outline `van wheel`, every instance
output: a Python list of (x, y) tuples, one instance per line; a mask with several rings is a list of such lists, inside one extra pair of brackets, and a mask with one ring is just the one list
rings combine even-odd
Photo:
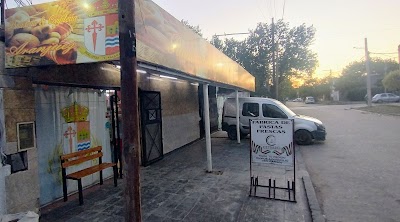
[(235, 140), (237, 139), (237, 135), (236, 126), (229, 126), (228, 131), (227, 131), (229, 139), (231, 140)]
[(295, 140), (297, 144), (302, 145), (310, 145), (312, 142), (312, 136), (310, 132), (306, 130), (299, 130), (295, 132)]

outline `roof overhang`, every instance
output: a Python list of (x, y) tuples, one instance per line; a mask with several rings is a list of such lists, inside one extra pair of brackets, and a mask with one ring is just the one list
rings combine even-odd
[[(82, 1), (77, 0), (68, 5), (63, 1), (58, 1), (28, 6), (6, 10), (6, 31), (5, 35), (6, 51), (6, 68), (12, 68), (36, 66), (63, 65), (85, 63), (110, 62), (120, 59), (119, 39), (118, 0), (100, 0), (94, 1), (84, 7)], [(203, 83), (218, 85), (250, 91), (255, 91), (255, 78), (241, 66), (216, 48), (152, 1), (148, 0), (135, 0), (135, 6), (136, 52), (139, 65), (153, 72), (161, 72), (184, 79), (191, 79)], [(31, 20), (37, 15), (41, 15), (40, 19)], [(71, 8), (79, 8), (82, 10), (71, 10)]]
[(207, 84), (234, 90), (244, 91), (248, 91), (251, 92), (248, 89), (231, 85), (211, 80), (191, 75), (175, 70), (164, 67), (146, 63), (144, 62), (138, 62), (138, 68), (146, 71), (147, 73), (152, 74), (164, 75), (177, 78), (179, 79), (186, 80), (190, 82), (195, 82), (201, 84)]

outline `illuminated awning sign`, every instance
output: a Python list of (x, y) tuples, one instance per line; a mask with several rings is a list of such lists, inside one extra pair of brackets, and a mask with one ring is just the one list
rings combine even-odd
[[(82, 1), (65, 0), (5, 10), (6, 68), (53, 65), (61, 65), (119, 60), (118, 0), (112, 0)], [(251, 91), (255, 90), (255, 78), (240, 66), (168, 13), (150, 0), (136, 0), (136, 13), (137, 55), (139, 61), (163, 66), (195, 76), (213, 81), (231, 85)]]

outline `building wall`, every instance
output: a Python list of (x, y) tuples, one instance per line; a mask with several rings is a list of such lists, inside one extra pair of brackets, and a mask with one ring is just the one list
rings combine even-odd
[(181, 80), (173, 80), (155, 77), (151, 77), (149, 80), (147, 75), (139, 75), (139, 85), (142, 90), (155, 91), (160, 91), (162, 103), (162, 123), (163, 137), (164, 153), (168, 153), (197, 139), (200, 137), (198, 95), (198, 86), (190, 84), (189, 82)]
[[(3, 136), (5, 145), (2, 151), (7, 155), (18, 153), (17, 144), (17, 132), (16, 127), (18, 122), (24, 122), (35, 121), (34, 96), (31, 77), (27, 77), (25, 73), (21, 73), (20, 75), (11, 76), (5, 73), (4, 62), (0, 62), (0, 86), (3, 96), (4, 123), (5, 129)], [(37, 153), (37, 149), (31, 149), (27, 151), (28, 170), (17, 172), (10, 175), (5, 178), (6, 201), (6, 212), (10, 214), (11, 213), (23, 212), (29, 210), (38, 212), (39, 208), (39, 181), (38, 176)], [(4, 61), (4, 46), (3, 42), (0, 42), (1, 61)], [(2, 123), (0, 127), (4, 127)]]
[[(35, 101), (34, 84), (64, 85), (107, 88), (120, 86), (120, 78), (119, 71), (110, 64), (86, 64), (82, 65), (56, 66), (8, 69), (0, 74), (0, 85), (4, 96), (5, 154), (17, 153), (17, 145), (16, 124), (20, 122), (35, 121)], [(187, 81), (164, 79), (148, 79), (149, 75), (139, 75), (139, 85), (142, 90), (160, 91), (162, 100), (163, 134), (164, 153), (170, 152), (195, 140), (200, 137), (199, 120), (198, 86), (192, 85)], [(32, 149), (27, 152), (28, 170), (14, 173), (6, 177), (5, 184), (7, 213), (14, 213), (28, 211), (39, 211), (40, 204), (39, 200), (40, 194), (38, 166), (38, 154), (36, 149)], [(4, 48), (0, 48), (2, 53)], [(2, 67), (5, 63), (0, 63)]]
[[(3, 100), (4, 119), (0, 116), (0, 120), (4, 120), (4, 124), (0, 124), (4, 132), (0, 135), (5, 139), (2, 144), (3, 152), (7, 155), (18, 153), (17, 144), (17, 133), (16, 126), (18, 122), (26, 122), (35, 121), (35, 102), (33, 84), (35, 83), (83, 86), (112, 87), (119, 87), (120, 83), (119, 71), (110, 64), (106, 64), (98, 63), (82, 65), (55, 66), (23, 68), (13, 69), (4, 69), (4, 62), (0, 62), (0, 87)], [(6, 213), (10, 214), (19, 212), (32, 211), (38, 212), (40, 207), (39, 197), (40, 199), (38, 156), (37, 149), (32, 149), (27, 151), (27, 160), (28, 170), (17, 172), (5, 177), (5, 197)], [(4, 43), (0, 41), (0, 61), (4, 61)]]

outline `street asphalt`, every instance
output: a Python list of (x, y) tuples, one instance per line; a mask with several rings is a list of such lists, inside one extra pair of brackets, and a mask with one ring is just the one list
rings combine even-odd
[[(249, 138), (243, 139), (241, 144), (229, 140), (224, 132), (213, 133), (212, 143), (213, 173), (206, 173), (206, 154), (205, 141), (201, 140), (168, 154), (160, 161), (148, 167), (141, 167), (142, 220), (147, 222), (156, 221), (202, 221), (207, 222), (218, 221), (269, 221), (273, 222), (280, 221), (284, 222), (301, 221), (308, 222), (312, 220), (304, 186), (308, 182), (308, 194), (314, 191), (300, 154), (297, 157), (296, 188), (297, 192), (296, 197), (297, 203), (279, 201), (253, 197), (249, 197), (250, 180), (249, 163)], [(64, 221), (124, 221), (124, 209), (123, 184), (121, 180), (117, 188), (112, 186), (112, 181), (107, 181), (103, 186), (95, 186), (84, 191), (84, 205), (80, 207), (75, 194), (65, 203), (61, 201), (42, 208), (40, 221), (49, 221), (53, 222)], [(290, 167), (259, 167), (257, 171), (260, 178), (276, 178), (277, 186), (285, 186), (287, 180), (293, 179), (293, 171)], [(282, 191), (279, 195), (283, 198), (288, 198), (287, 191)], [(314, 216), (318, 221), (318, 212), (314, 211)], [(267, 181), (260, 179), (260, 183), (266, 184)], [(319, 207), (315, 197), (313, 203)], [(258, 191), (261, 195), (264, 191)], [(306, 183), (302, 182), (304, 177)]]
[(317, 197), (322, 208), (322, 212), (327, 221), (400, 221), (400, 141), (400, 116), (381, 115), (353, 109), (355, 107), (365, 106), (365, 104), (324, 106), (320, 105), (307, 105), (300, 103), (289, 103), (288, 106), (297, 113), (312, 116), (319, 119), (325, 124), (327, 131), (327, 140), (321, 143), (319, 142), (309, 146), (302, 146), (300, 149), (307, 168), (316, 191)]

